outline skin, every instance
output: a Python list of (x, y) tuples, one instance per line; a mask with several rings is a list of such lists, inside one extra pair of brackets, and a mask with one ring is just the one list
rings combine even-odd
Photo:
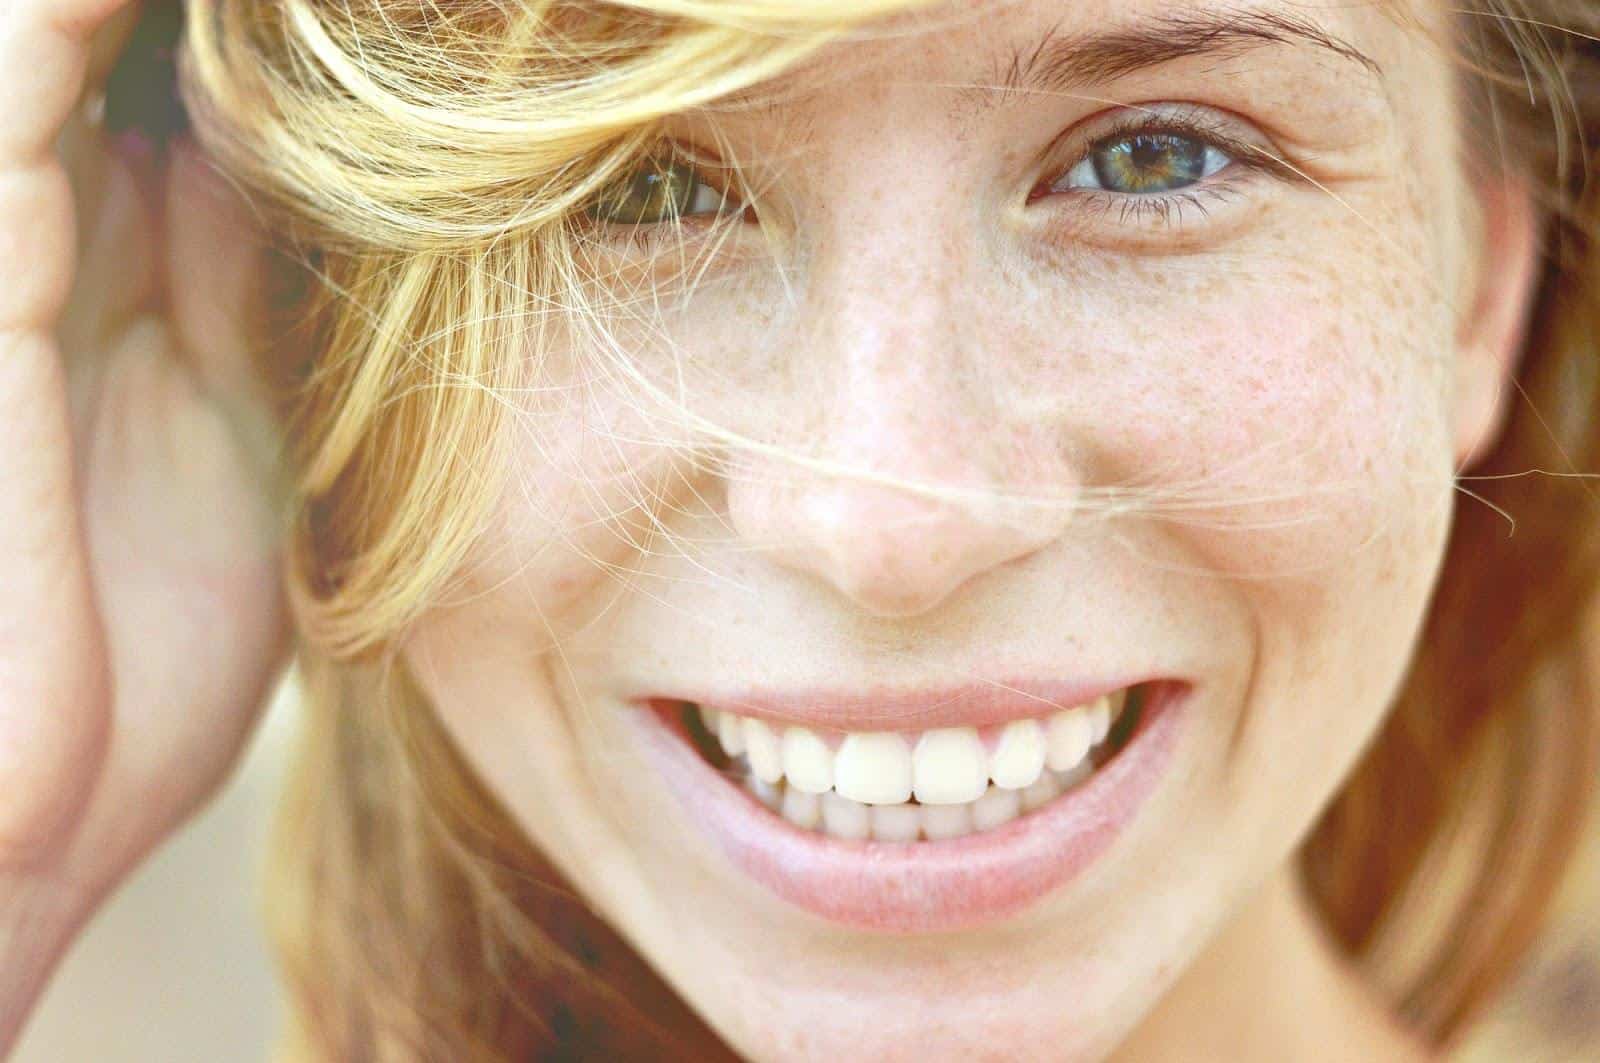
[[(1131, 1035), (1130, 1059), (1183, 1058), (1208, 1037), (1235, 1057), (1309, 1058), (1369, 1035), (1388, 1058), (1410, 1049), (1320, 938), (1288, 874), (1293, 853), (1378, 726), (1407, 664), (1435, 580), (1453, 503), (1452, 470), (1495, 429), (1497, 393), (1515, 350), (1532, 238), (1525, 202), (1468, 180), (1458, 163), (1445, 62), (1390, 16), (1359, 5), (1311, 9), (1319, 22), (1376, 60), (1385, 81), (1309, 47), (1176, 63), (1065, 95), (1023, 95), (991, 112), (949, 86), (992, 82), (997, 44), (1026, 49), (1056, 22), (1077, 30), (1183, 4), (1019, 4), (838, 48), (788, 79), (785, 108), (685, 117), (672, 134), (744, 160), (772, 241), (747, 225), (713, 252), (688, 240), (704, 271), (692, 294), (608, 321), (634, 370), (669, 390), (683, 379), (691, 413), (807, 457), (915, 484), (1046, 494), (1064, 504), (1008, 513), (735, 448), (718, 464), (665, 438), (672, 414), (621, 388), (599, 353), (573, 339), (540, 379), (572, 384), (559, 405), (526, 407), (514, 446), (527, 458), (459, 605), (437, 610), (411, 636), (405, 654), (462, 749), (532, 837), (717, 1030), (753, 1059), (1002, 1059), (1101, 1059)], [(958, 934), (875, 936), (830, 925), (763, 892), (723, 859), (641, 758), (626, 723), (630, 697), (706, 686), (929, 685), (1065, 667), (1088, 677), (1155, 671), (1195, 682), (1193, 707), (1171, 776), (1107, 858), (1018, 918)], [(1063, 129), (1090, 129), (1107, 102), (1187, 101), (1233, 112), (1315, 180), (1249, 179), (1231, 201), (1166, 228), (1024, 193), (1074, 161), (1039, 157)], [(657, 255), (597, 252), (623, 293), (645, 281), (675, 287), (677, 249)], [(1135, 482), (1149, 489), (1145, 505), (1107, 515), (1094, 488)]]
[[(575, 335), (560, 339), (541, 370), (568, 390), (517, 418), (512, 483), (459, 593), (408, 632), (403, 654), (468, 759), (542, 849), (733, 1046), (758, 1059), (1217, 1058), (1403, 1058), (1417, 1051), (1335, 956), (1292, 883), (1292, 854), (1381, 721), (1413, 649), (1449, 528), (1452, 471), (1493, 438), (1529, 295), (1535, 224), (1524, 194), (1461, 171), (1443, 61), (1382, 12), (1340, 5), (1310, 13), (1382, 66), (1383, 86), (1315, 50), (1277, 48), (1174, 64), (1062, 95), (1022, 94), (992, 112), (954, 86), (993, 82), (996, 48), (1028, 47), (1053, 23), (1075, 30), (1185, 4), (1032, 2), (835, 48), (790, 77), (783, 110), (684, 116), (670, 131), (747, 160), (771, 244), (750, 226), (704, 257), (702, 284), (652, 318), (616, 313), (613, 329), (641, 381), (687, 384), (691, 413), (825, 465), (743, 448), (720, 456), (630, 389)], [(0, 305), (0, 793), (0, 1052), (68, 941), (105, 893), (217, 786), (281, 652), (283, 624), (249, 451), (232, 443), (252, 407), (237, 331), (252, 266), (236, 207), (183, 160), (157, 175), (90, 146), (64, 163), (50, 151), (121, 5), (113, 0), (25, 0), (0, 28), (0, 71), (38, 104), (0, 115), (0, 235), (15, 241)], [(1165, 782), (1121, 839), (1091, 870), (1016, 918), (954, 935), (863, 936), (788, 907), (725, 863), (638, 755), (624, 699), (691, 683), (940, 685), (999, 668), (1090, 676), (1155, 670), (1195, 684), (1179, 752)], [(1076, 161), (1045, 149), (1064, 130), (1087, 132), (1108, 103), (1186, 101), (1229, 112), (1315, 180), (1251, 176), (1230, 198), (1167, 229), (1028, 191)], [(615, 247), (594, 252), (627, 284), (678, 285), (671, 264)], [(1043, 495), (1054, 504), (1012, 508), (938, 498), (949, 487)], [(129, 192), (186, 188), (192, 229)], [(1141, 504), (1106, 512), (1104, 488), (1134, 484)], [(121, 373), (126, 387), (68, 387)]]

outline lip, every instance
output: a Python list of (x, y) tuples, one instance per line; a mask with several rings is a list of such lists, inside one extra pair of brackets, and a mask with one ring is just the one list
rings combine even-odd
[[(1086, 780), (1048, 804), (997, 829), (939, 842), (896, 843), (837, 839), (793, 826), (720, 774), (697, 753), (676, 718), (638, 701), (625, 715), (637, 729), (647, 758), (653, 761), (689, 817), (738, 868), (783, 900), (832, 922), (860, 930), (901, 934), (965, 929), (1013, 916), (1072, 881), (1110, 848), (1159, 784), (1176, 748), (1192, 687), (1184, 682), (1165, 680), (1149, 684), (1141, 718), (1125, 746)], [(817, 702), (807, 702), (806, 719), (818, 719)], [(753, 712), (768, 702), (739, 702)]]
[(784, 725), (798, 724), (825, 731), (922, 730), (962, 726), (985, 727), (1030, 717), (1042, 717), (1066, 707), (1086, 704), (1103, 695), (1133, 686), (1134, 681), (1113, 682), (1030, 682), (977, 684), (931, 691), (900, 690), (864, 691), (811, 690), (776, 693), (757, 692), (737, 695), (710, 691), (673, 695), (672, 700), (689, 702), (742, 716), (761, 718)]

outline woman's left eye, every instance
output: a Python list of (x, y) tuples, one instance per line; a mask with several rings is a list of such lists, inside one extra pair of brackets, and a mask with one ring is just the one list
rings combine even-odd
[(1125, 195), (1158, 195), (1180, 191), (1195, 185), (1225, 169), (1236, 160), (1216, 145), (1187, 134), (1168, 131), (1140, 131), (1103, 138), (1092, 145), (1087, 154), (1050, 187), (1052, 192), (1086, 189)]
[(683, 217), (720, 213), (728, 197), (701, 177), (697, 170), (685, 162), (674, 158), (656, 158), (648, 160), (623, 176), (601, 192), (585, 209), (592, 220), (623, 226), (645, 226), (671, 222)]

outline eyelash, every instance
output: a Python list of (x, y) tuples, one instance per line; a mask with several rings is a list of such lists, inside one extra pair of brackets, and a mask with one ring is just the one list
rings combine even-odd
[[(1051, 166), (1052, 177), (1028, 196), (1029, 203), (1054, 197), (1078, 198), (1082, 209), (1095, 210), (1102, 216), (1117, 210), (1117, 224), (1168, 227), (1182, 224), (1192, 210), (1209, 217), (1210, 207), (1243, 195), (1241, 185), (1256, 176), (1268, 176), (1290, 183), (1302, 183), (1306, 178), (1291, 165), (1258, 144), (1240, 139), (1202, 108), (1195, 107), (1163, 114), (1132, 112), (1121, 116), (1081, 145), (1066, 161)], [(1134, 136), (1167, 134), (1189, 138), (1225, 153), (1230, 161), (1224, 169), (1194, 185), (1163, 193), (1133, 194), (1090, 188), (1051, 190), (1049, 185), (1064, 178), (1071, 170), (1097, 149)], [(698, 229), (701, 238), (740, 223), (747, 208), (714, 215), (694, 215), (672, 221), (629, 225), (599, 223), (600, 241), (641, 254), (657, 253), (676, 237), (681, 243), (686, 229)], [(680, 161), (693, 165), (692, 157), (669, 148)], [(1073, 136), (1070, 130), (1045, 156), (1054, 155), (1059, 144)]]
[(658, 253), (677, 237), (680, 243), (687, 230), (698, 230), (694, 237), (702, 239), (720, 230), (730, 229), (741, 222), (745, 211), (741, 209), (718, 215), (695, 215), (668, 221), (631, 225), (615, 224), (603, 227), (605, 234), (600, 238), (607, 243), (620, 244), (631, 250), (643, 252)]

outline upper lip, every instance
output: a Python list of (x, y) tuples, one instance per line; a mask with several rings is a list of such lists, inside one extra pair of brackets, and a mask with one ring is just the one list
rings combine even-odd
[(983, 727), (1023, 718), (1041, 717), (1079, 705), (1145, 680), (1123, 678), (1104, 680), (997, 680), (934, 688), (855, 688), (823, 687), (777, 690), (754, 689), (674, 693), (658, 700), (689, 702), (709, 708), (778, 723), (842, 731), (915, 731), (949, 727)]

